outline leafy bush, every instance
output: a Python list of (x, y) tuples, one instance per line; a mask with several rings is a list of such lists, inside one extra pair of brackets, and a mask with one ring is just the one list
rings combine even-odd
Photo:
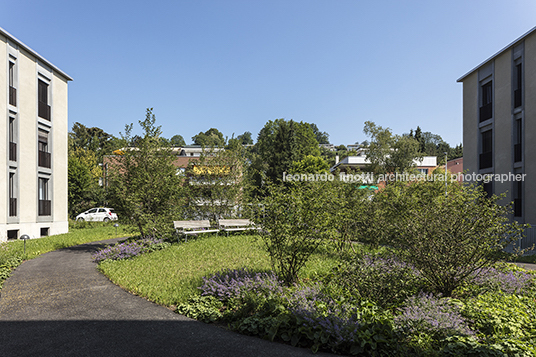
[(161, 239), (149, 238), (144, 238), (128, 242), (122, 242), (102, 249), (92, 255), (92, 260), (98, 263), (105, 260), (117, 260), (130, 258), (141, 254), (162, 249), (170, 245), (170, 244)]
[(473, 321), (473, 327), (486, 336), (496, 337), (521, 338), (534, 338), (536, 335), (536, 302), (534, 297), (515, 295), (506, 295), (501, 292), (493, 292), (480, 295), (468, 301), (462, 311), (464, 317)]
[(22, 257), (20, 253), (13, 251), (10, 247), (8, 242), (0, 242), (0, 289), (2, 286), (4, 281), (11, 275), (11, 271), (22, 263)]
[(516, 222), (510, 222), (509, 215), (511, 211), (510, 207), (497, 204), (499, 197), (487, 198), (480, 187), (452, 184), (448, 188), (448, 195), (445, 195), (445, 184), (439, 181), (420, 181), (408, 185), (400, 183), (390, 184), (375, 196), (375, 201), (382, 209), (386, 226), (381, 226), (382, 232), (377, 233), (386, 237), (385, 243), (398, 249), (405, 260), (416, 268), (433, 291), (444, 296), (450, 296), (454, 290), (468, 280), (470, 276), (480, 269), (488, 268), (504, 257), (503, 249), (521, 237), (523, 227)]
[(213, 322), (221, 319), (223, 315), (220, 310), (223, 306), (223, 303), (216, 298), (212, 296), (192, 296), (187, 303), (181, 304), (177, 306), (176, 312), (186, 316), (192, 318), (205, 322)]
[(349, 263), (343, 264), (336, 268), (326, 279), (326, 285), (331, 284), (337, 285), (341, 288), (343, 293), (354, 299), (361, 299), (373, 301), (379, 305), (384, 307), (396, 305), (401, 303), (410, 296), (415, 295), (425, 287), (425, 283), (417, 270), (409, 264), (403, 262), (391, 255), (372, 255), (368, 254), (361, 257), (359, 257)]
[(394, 322), (397, 327), (407, 333), (412, 334), (426, 333), (436, 338), (443, 338), (450, 335), (474, 335), (474, 331), (470, 330), (468, 322), (461, 314), (461, 308), (451, 300), (446, 298), (437, 298), (430, 294), (421, 294), (409, 298), (401, 314), (395, 317)]
[(283, 186), (270, 185), (266, 197), (263, 202), (264, 211), (257, 215), (257, 223), (263, 227), (261, 235), (270, 256), (272, 266), (288, 287), (298, 280), (298, 273), (304, 266), (309, 258), (321, 243), (323, 238), (329, 235), (330, 214), (323, 208), (330, 197), (329, 191), (324, 189), (328, 183), (320, 182), (299, 182), (295, 185)]
[(438, 354), (441, 356), (451, 356), (455, 357), (460, 356), (487, 357), (503, 357), (507, 356), (524, 357), (532, 357), (536, 355), (536, 350), (534, 347), (534, 342), (525, 342), (517, 340), (505, 340), (494, 343), (484, 343), (472, 336), (452, 336), (447, 338), (443, 342), (445, 345)]

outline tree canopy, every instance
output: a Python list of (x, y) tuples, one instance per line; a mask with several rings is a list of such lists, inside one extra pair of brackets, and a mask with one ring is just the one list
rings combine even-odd
[(200, 145), (204, 147), (223, 147), (225, 144), (225, 140), (223, 135), (217, 128), (211, 128), (205, 132), (201, 132), (198, 134), (192, 137), (192, 141), (197, 145)]
[[(136, 149), (127, 150), (121, 155), (114, 156), (109, 168), (109, 190), (116, 209), (124, 213), (125, 217), (130, 217), (139, 230), (142, 236), (162, 235), (168, 232), (170, 224), (179, 214), (181, 208), (182, 176), (177, 174), (177, 170), (174, 164), (176, 157), (170, 149), (161, 138), (161, 127), (155, 125), (156, 119), (151, 109), (147, 109), (145, 120), (138, 121), (144, 133), (138, 137)], [(125, 142), (131, 142), (132, 124), (126, 126), (125, 133), (122, 137)]]
[(301, 160), (308, 155), (319, 156), (320, 152), (316, 138), (311, 127), (308, 123), (300, 122), (296, 122), (292, 120), (278, 119), (268, 121), (259, 133), (256, 145), (256, 149), (257, 155), (255, 165), (258, 172), (265, 174), (267, 178), (273, 181), (281, 180), (284, 172), (289, 172), (293, 163)]
[(177, 135), (172, 136), (169, 141), (171, 146), (176, 147), (182, 147), (186, 145), (184, 138), (180, 135), (177, 134)]
[(372, 170), (375, 174), (400, 173), (411, 170), (415, 165), (414, 160), (421, 159), (423, 155), (419, 150), (419, 142), (410, 136), (393, 135), (390, 128), (383, 128), (370, 121), (365, 122), (364, 133), (370, 137), (370, 142), (366, 152), (367, 159), (370, 160)]

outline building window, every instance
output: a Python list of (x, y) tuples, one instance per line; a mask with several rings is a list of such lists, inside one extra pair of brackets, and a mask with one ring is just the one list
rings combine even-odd
[(39, 216), (51, 216), (51, 202), (49, 199), (49, 194), (48, 189), (49, 179), (45, 178), (38, 178), (38, 198), (39, 202), (38, 213)]
[(515, 217), (522, 217), (522, 181), (515, 181), (514, 184), (514, 198), (513, 202), (514, 214)]
[(8, 185), (9, 185), (8, 191), (9, 197), (9, 217), (16, 217), (17, 215), (17, 200), (16, 196), (15, 179), (15, 173), (9, 173), (9, 181)]
[(17, 230), (8, 230), (7, 233), (7, 239), (10, 240), (14, 240), (18, 239), (19, 231)]
[(485, 193), (487, 198), (491, 198), (493, 195), (493, 182), (491, 181), (487, 182), (484, 182), (483, 185), (483, 190)]
[(522, 64), (520, 63), (515, 66), (514, 71), (514, 108), (516, 108), (522, 106)]
[(51, 168), (51, 154), (49, 153), (48, 146), (48, 132), (47, 132), (43, 130), (39, 130), (38, 137), (38, 166), (47, 168)]
[(492, 151), (493, 147), (492, 142), (492, 130), (488, 130), (481, 133), (481, 145), (480, 162), (480, 166), (479, 164), (480, 169), (484, 169), (489, 168), (493, 166), (493, 160)]
[(39, 79), (38, 82), (38, 116), (44, 119), (49, 120), (50, 120), (50, 115), (51, 111), (50, 107), (48, 103), (48, 89), (49, 85), (43, 81)]
[(516, 121), (515, 119), (515, 126), (514, 131), (515, 129), (514, 136), (515, 134), (514, 141), (514, 162), (521, 162), (522, 160), (522, 139), (523, 135), (522, 128), (522, 121), (521, 119), (517, 119)]
[(17, 105), (16, 97), (15, 78), (15, 63), (10, 61), (9, 64), (9, 104), (15, 106)]
[(12, 161), (17, 161), (17, 150), (16, 137), (16, 133), (15, 118), (13, 117), (9, 117), (8, 138), (9, 136), (9, 160)]
[(428, 169), (426, 168), (418, 168), (417, 171), (421, 174), (427, 175), (428, 173)]
[(489, 81), (481, 86), (481, 95), (480, 118), (480, 122), (484, 121), (491, 118), (493, 114), (492, 109), (492, 81)]
[(40, 236), (43, 237), (49, 236), (49, 228), (47, 227), (42, 227), (44, 228), (40, 228)]

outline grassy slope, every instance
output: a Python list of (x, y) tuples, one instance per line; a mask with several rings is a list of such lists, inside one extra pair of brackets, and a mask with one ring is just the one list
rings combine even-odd
[[(186, 301), (190, 295), (198, 292), (197, 287), (201, 285), (203, 276), (209, 275), (225, 269), (232, 269), (246, 267), (251, 270), (262, 271), (270, 269), (269, 257), (255, 236), (243, 235), (233, 235), (228, 237), (222, 236), (209, 236), (190, 241), (185, 244), (175, 244), (166, 249), (147, 254), (128, 260), (103, 262), (99, 266), (102, 272), (118, 285), (131, 292), (163, 305), (170, 306)], [(301, 276), (305, 278), (327, 271), (336, 264), (336, 260), (329, 256), (330, 249), (320, 249), (318, 254), (312, 256), (309, 263), (303, 270)]]

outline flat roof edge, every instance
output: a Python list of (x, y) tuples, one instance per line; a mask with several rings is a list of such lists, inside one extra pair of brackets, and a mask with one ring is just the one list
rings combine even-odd
[(531, 29), (506, 46), (496, 53), (478, 65), (458, 79), (457, 78), (457, 82), (462, 82), (464, 79), (477, 70), (487, 63), (517, 44), (517, 43), (521, 41), (527, 37), (531, 34), (536, 31), (536, 26)]
[(73, 81), (73, 78), (68, 75), (63, 71), (49, 61), (38, 53), (12, 35), (0, 26), (0, 34), (1, 34), (5, 36), (9, 39), (17, 43), (17, 45), (23, 48), (37, 58), (42, 61), (47, 65), (51, 67), (54, 71), (61, 75), (69, 81)]

